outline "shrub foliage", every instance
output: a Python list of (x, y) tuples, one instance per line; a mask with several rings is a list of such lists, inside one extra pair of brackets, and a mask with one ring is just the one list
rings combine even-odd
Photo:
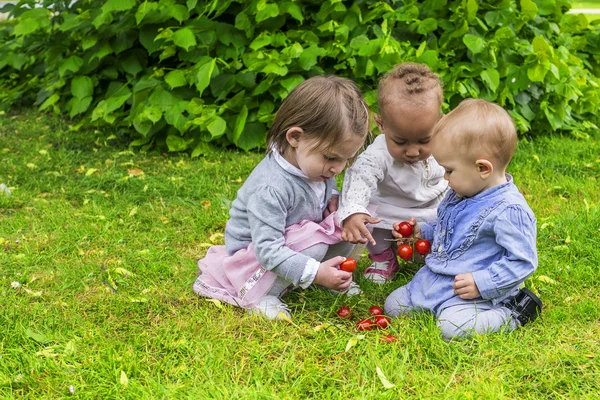
[(443, 77), (448, 107), (453, 107), (466, 97), (478, 97), (498, 102), (511, 112), (521, 133), (539, 134), (563, 129), (581, 137), (594, 128), (599, 113), (600, 29), (590, 25), (583, 15), (566, 14), (571, 2), (560, 0), (464, 0), (388, 1), (210, 0), (167, 0), (149, 1), (129, 0), (27, 1), (5, 8), (13, 17), (0, 28), (0, 106), (5, 109), (14, 105), (33, 104), (44, 110), (65, 114), (77, 121), (76, 127), (106, 125), (137, 132), (133, 146), (167, 145), (170, 151), (190, 150), (194, 156), (201, 154), (210, 142), (250, 149), (264, 146), (266, 131), (279, 104), (294, 87), (308, 77), (329, 72), (355, 79), (366, 92), (367, 101), (375, 108), (377, 78), (401, 61), (425, 62)]

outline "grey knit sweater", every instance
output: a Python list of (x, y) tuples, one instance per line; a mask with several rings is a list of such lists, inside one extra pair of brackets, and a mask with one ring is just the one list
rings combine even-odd
[[(274, 272), (298, 286), (309, 257), (294, 251), (285, 246), (284, 233), (286, 227), (307, 220), (321, 223), (323, 216), (320, 204), (322, 199), (317, 199), (314, 191), (303, 179), (284, 170), (271, 156), (266, 156), (255, 168), (239, 190), (230, 210), (230, 217), (225, 228), (225, 245), (230, 256), (253, 242), (257, 259), (264, 268)], [(332, 196), (332, 190), (337, 188), (335, 177), (326, 181), (326, 204)]]

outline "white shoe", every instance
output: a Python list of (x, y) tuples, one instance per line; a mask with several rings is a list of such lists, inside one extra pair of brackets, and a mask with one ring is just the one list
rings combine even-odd
[(356, 282), (352, 281), (348, 289), (344, 291), (339, 291), (331, 289), (330, 288), (331, 293), (336, 294), (345, 294), (348, 296), (360, 295), (362, 292), (359, 285)]
[(370, 267), (367, 268), (364, 275), (365, 278), (377, 284), (383, 284), (389, 281), (388, 276), (389, 261), (384, 261), (382, 262), (373, 262)]
[(291, 314), (289, 313), (289, 309), (287, 305), (281, 301), (278, 297), (274, 296), (267, 295), (258, 301), (254, 307), (246, 310), (252, 315), (260, 315), (264, 316), (269, 319), (273, 319), (282, 320), (291, 319)]

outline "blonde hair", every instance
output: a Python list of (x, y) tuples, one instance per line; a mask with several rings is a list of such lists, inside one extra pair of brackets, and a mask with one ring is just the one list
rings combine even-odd
[(420, 106), (430, 100), (431, 96), (438, 102), (440, 107), (443, 101), (443, 85), (438, 75), (432, 72), (428, 66), (424, 64), (405, 62), (397, 65), (380, 79), (378, 90), (378, 103), (380, 113), (383, 113), (384, 107), (391, 103), (407, 104), (411, 106)]
[(507, 167), (515, 152), (517, 144), (517, 133), (513, 119), (505, 109), (494, 103), (479, 99), (465, 99), (460, 104), (437, 123), (433, 130), (433, 136), (437, 140), (439, 135), (443, 135), (444, 144), (460, 150), (465, 149), (469, 156), (475, 159), (488, 158), (497, 161), (500, 167)]
[(267, 154), (275, 149), (283, 155), (290, 146), (286, 138), (286, 132), (293, 127), (300, 127), (304, 132), (304, 136), (309, 140), (317, 139), (312, 151), (326, 151), (337, 145), (347, 137), (348, 133), (355, 134), (367, 138), (369, 131), (369, 114), (362, 93), (355, 83), (349, 79), (332, 76), (317, 76), (309, 78), (293, 89), (283, 102), (276, 115), (267, 137)]

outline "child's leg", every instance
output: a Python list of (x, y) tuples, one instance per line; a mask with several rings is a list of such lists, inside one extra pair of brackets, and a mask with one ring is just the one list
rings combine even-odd
[(395, 251), (391, 241), (385, 239), (393, 239), (391, 231), (386, 229), (381, 229), (373, 228), (372, 235), (377, 245), (366, 244), (369, 252), (369, 258), (374, 261), (369, 268), (365, 271), (365, 277), (370, 280), (376, 283), (384, 283), (387, 281), (392, 280), (398, 269), (398, 264)]
[(408, 284), (397, 289), (390, 294), (387, 298), (385, 302), (384, 307), (385, 314), (391, 317), (396, 317), (402, 314), (405, 314), (415, 310), (414, 306), (411, 300), (410, 291), (409, 293)]
[(508, 308), (501, 304), (493, 306), (490, 301), (482, 301), (480, 302), (467, 302), (443, 308), (437, 317), (437, 324), (441, 331), (443, 337), (448, 340), (453, 338), (470, 336), (474, 334), (481, 334), (499, 331), (502, 329), (509, 331), (516, 329), (519, 325)]

